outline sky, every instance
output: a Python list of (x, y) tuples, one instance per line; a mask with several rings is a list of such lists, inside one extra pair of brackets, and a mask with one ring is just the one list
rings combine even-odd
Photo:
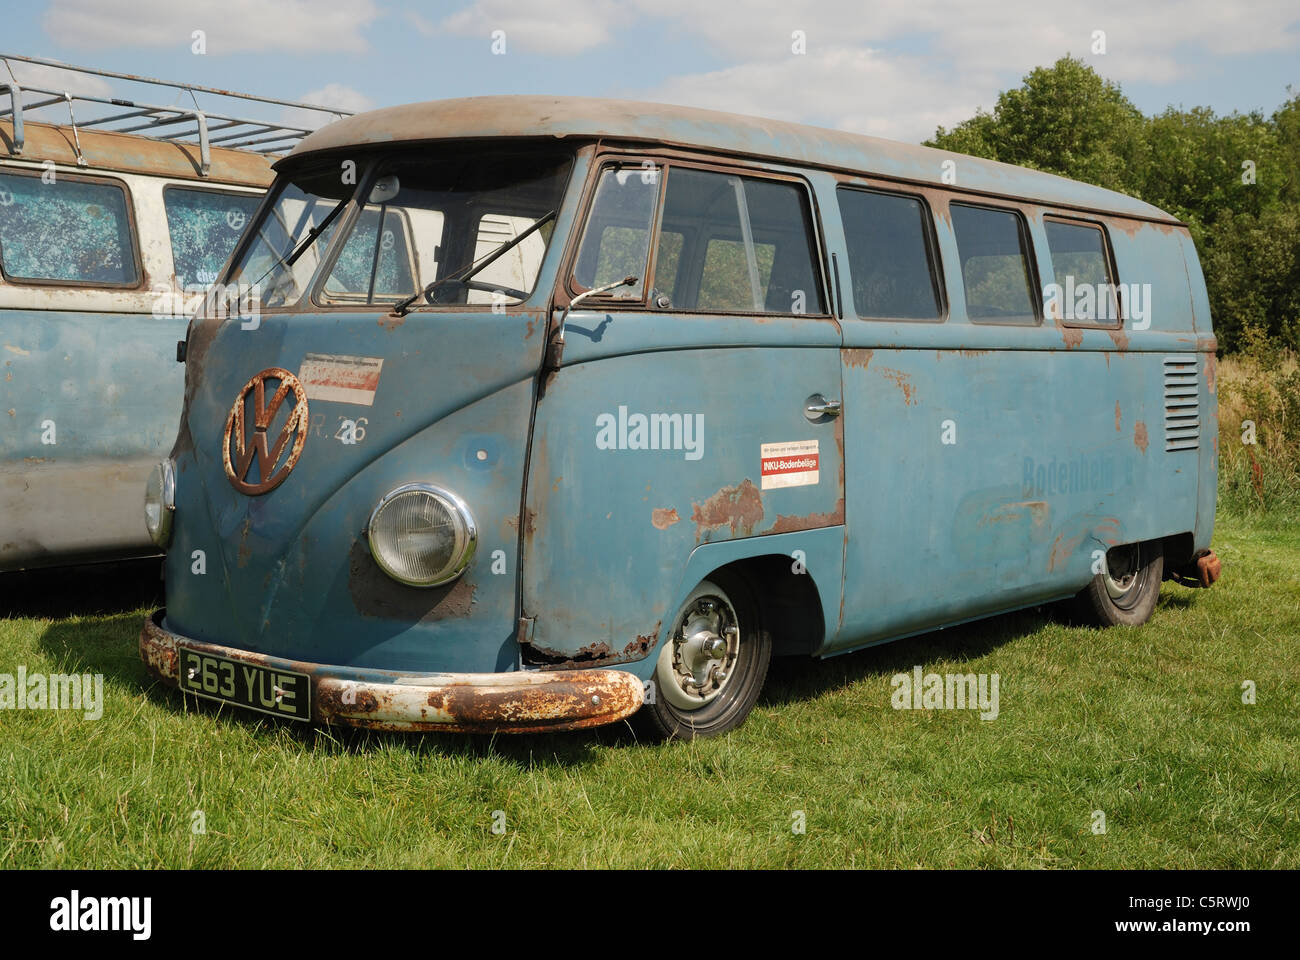
[[(1018, 85), (1025, 72), (1069, 54), (1082, 57), (1149, 115), (1172, 106), (1271, 112), (1300, 84), (1300, 4), (1293, 0), (1223, 3), (1219, 0), (1096, 0), (1086, 3), (1045, 0), (987, 0), (979, 5), (952, 0), (723, 0), (457, 0), (424, 4), (393, 0), (48, 0), (8, 8), (0, 20), (0, 51), (355, 110), (440, 98), (509, 93), (605, 96), (707, 107), (916, 142), (994, 105), (999, 91)], [(120, 81), (98, 81), (73, 92), (139, 94)], [(19, 81), (51, 80), (51, 73), (15, 68)]]

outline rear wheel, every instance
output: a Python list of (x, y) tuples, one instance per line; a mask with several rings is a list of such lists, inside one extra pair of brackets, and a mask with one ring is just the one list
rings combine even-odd
[(1077, 610), (1087, 620), (1101, 626), (1140, 625), (1148, 620), (1156, 605), (1163, 576), (1163, 558), (1161, 545), (1157, 542), (1117, 546), (1107, 552), (1102, 570), (1077, 597)]
[(764, 683), (771, 655), (771, 638), (761, 622), (758, 607), (747, 585), (738, 578), (719, 573), (695, 587), (677, 614), (673, 629), (661, 648), (656, 663), (652, 693), (638, 715), (639, 726), (646, 734), (659, 739), (688, 739), (720, 735), (740, 725), (751, 710)]

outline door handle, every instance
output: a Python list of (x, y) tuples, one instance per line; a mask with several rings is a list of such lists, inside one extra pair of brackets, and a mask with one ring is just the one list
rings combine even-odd
[(836, 417), (840, 415), (842, 408), (841, 400), (829, 399), (820, 394), (815, 394), (807, 398), (805, 403), (804, 414), (809, 421), (817, 422)]

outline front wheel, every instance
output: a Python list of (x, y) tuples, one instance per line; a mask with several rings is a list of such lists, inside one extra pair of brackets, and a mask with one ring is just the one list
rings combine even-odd
[(693, 589), (677, 615), (672, 631), (661, 647), (649, 695), (637, 718), (644, 733), (658, 739), (688, 739), (720, 735), (740, 725), (753, 707), (765, 679), (771, 656), (771, 638), (760, 619), (758, 606), (745, 582), (719, 572)]
[(1084, 619), (1101, 626), (1141, 625), (1149, 619), (1157, 602), (1163, 575), (1163, 555), (1159, 541), (1115, 547), (1106, 553), (1102, 570), (1076, 598), (1078, 610)]

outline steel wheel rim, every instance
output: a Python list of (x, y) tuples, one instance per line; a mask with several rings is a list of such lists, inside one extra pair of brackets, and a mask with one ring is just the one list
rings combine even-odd
[[(733, 684), (742, 644), (740, 625), (734, 607), (724, 593), (711, 584), (706, 584), (685, 605), (671, 634), (661, 650), (656, 670), (660, 692), (668, 703), (684, 712), (698, 710), (708, 705)], [(716, 651), (710, 653), (710, 643)]]
[(1124, 608), (1132, 606), (1136, 601), (1145, 582), (1146, 572), (1142, 564), (1141, 548), (1136, 544), (1111, 549), (1106, 555), (1103, 576), (1107, 594), (1115, 605)]

